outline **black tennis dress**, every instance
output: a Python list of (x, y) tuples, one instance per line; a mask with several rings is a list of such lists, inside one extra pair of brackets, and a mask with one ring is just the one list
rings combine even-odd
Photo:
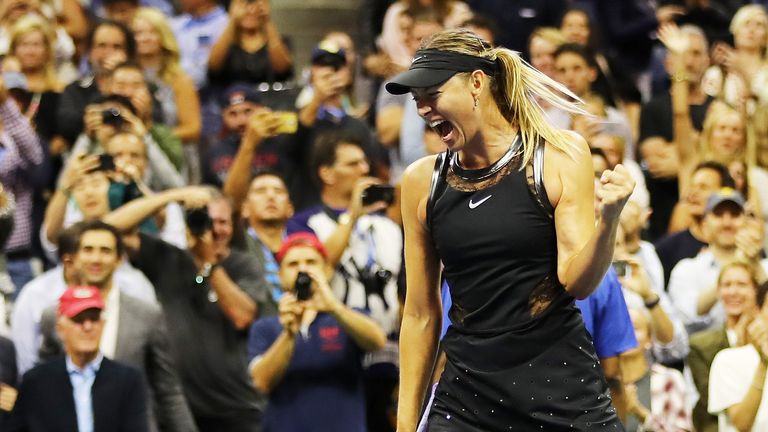
[(540, 144), (530, 165), (521, 171), (522, 147), (519, 134), (507, 153), (492, 166), (478, 170), (466, 170), (460, 167), (456, 154), (442, 153), (438, 159), (433, 176), (427, 215), (431, 233), (444, 267), (444, 275), (451, 289), (453, 304), (449, 312), (452, 323), (441, 344), (447, 356), (447, 364), (437, 387), (428, 418), (428, 431), (624, 431), (608, 396), (608, 387), (592, 343), (573, 298), (565, 292), (557, 277), (557, 247), (553, 211), (544, 191), (542, 175), (544, 145)]

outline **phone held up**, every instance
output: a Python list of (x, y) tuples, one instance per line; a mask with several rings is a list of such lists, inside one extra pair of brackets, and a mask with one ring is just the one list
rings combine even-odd
[(298, 126), (298, 117), (297, 113), (289, 111), (275, 111), (274, 114), (280, 119), (280, 123), (276, 131), (277, 134), (293, 134), (297, 132)]
[(310, 299), (312, 294), (311, 289), (312, 281), (309, 275), (305, 272), (298, 272), (296, 280), (294, 286), (294, 292), (298, 301), (305, 301)]
[(363, 190), (362, 199), (363, 205), (367, 206), (379, 202), (384, 202), (390, 205), (394, 202), (394, 187), (389, 185), (373, 185)]

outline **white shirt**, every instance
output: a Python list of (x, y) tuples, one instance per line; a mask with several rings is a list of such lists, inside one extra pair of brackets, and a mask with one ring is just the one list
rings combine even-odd
[(105, 301), (105, 307), (101, 314), (104, 321), (104, 325), (100, 342), (100, 351), (108, 358), (113, 359), (115, 355), (117, 343), (118, 335), (120, 300), (119, 290), (115, 289), (111, 289), (109, 294)]
[[(754, 376), (760, 361), (759, 355), (756, 349), (751, 344), (740, 347), (729, 348), (719, 352), (714, 359), (710, 371), (708, 412), (718, 416), (719, 432), (738, 432), (731, 422), (727, 415), (727, 409), (743, 401), (752, 385)], [(763, 392), (763, 396), (750, 432), (763, 432), (768, 431), (768, 402), (766, 402), (766, 392)]]
[[(690, 334), (724, 324), (725, 314), (722, 304), (718, 301), (706, 315), (701, 315), (697, 313), (699, 298), (702, 292), (715, 286), (720, 272), (720, 265), (715, 259), (711, 251), (704, 250), (695, 257), (683, 259), (673, 268), (670, 278), (668, 289), (670, 297), (687, 329)], [(761, 260), (762, 267), (768, 271), (768, 260)]]

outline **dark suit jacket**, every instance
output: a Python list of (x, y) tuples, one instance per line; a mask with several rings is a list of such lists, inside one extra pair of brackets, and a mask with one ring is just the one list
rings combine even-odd
[[(194, 420), (183, 393), (180, 381), (170, 351), (166, 325), (162, 310), (159, 306), (142, 301), (121, 292), (119, 302), (118, 331), (116, 348), (113, 360), (135, 367), (142, 372), (151, 392), (153, 403), (150, 407), (150, 425), (152, 430), (161, 430), (165, 432), (193, 432), (197, 430)], [(63, 347), (55, 329), (56, 312), (54, 306), (43, 312), (40, 323), (43, 340), (40, 351), (40, 360), (45, 360), (63, 354)]]
[[(36, 367), (25, 373), (16, 403), (5, 432), (78, 432), (77, 417), (71, 382), (66, 368), (65, 359), (62, 357)], [(148, 432), (148, 423), (145, 389), (139, 372), (134, 368), (116, 363), (104, 357), (92, 387), (92, 400), (95, 432)]]
[(699, 400), (693, 410), (693, 420), (696, 430), (700, 432), (718, 432), (717, 416), (710, 415), (707, 410), (709, 377), (710, 369), (715, 356), (720, 351), (730, 347), (724, 327), (717, 329), (713, 329), (697, 333), (690, 337), (690, 350), (688, 358), (688, 364), (695, 384), (700, 396)]

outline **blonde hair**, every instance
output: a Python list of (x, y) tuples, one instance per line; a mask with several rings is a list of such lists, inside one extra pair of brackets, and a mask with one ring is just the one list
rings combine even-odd
[(57, 74), (54, 60), (54, 54), (56, 39), (56, 34), (52, 26), (43, 18), (35, 14), (28, 14), (17, 21), (10, 27), (10, 40), (9, 53), (13, 55), (21, 37), (33, 32), (38, 32), (42, 34), (45, 46), (46, 56), (44, 68), (45, 84), (48, 89), (57, 89), (60, 84)]
[(736, 259), (728, 262), (721, 268), (718, 277), (717, 282), (718, 290), (726, 272), (733, 268), (741, 268), (748, 272), (750, 280), (756, 291), (758, 307), (763, 305), (766, 293), (767, 284), (759, 284), (758, 271), (757, 267), (748, 261)]
[[(471, 31), (460, 29), (438, 32), (423, 43), (422, 48), (452, 52), (484, 58), (495, 62), (499, 68), (498, 76), (488, 76), (492, 95), (501, 113), (506, 120), (519, 128), (524, 147), (523, 162), (521, 169), (531, 161), (539, 139), (544, 139), (558, 149), (571, 156), (580, 149), (569, 134), (552, 126), (547, 120), (544, 112), (536, 99), (540, 99), (552, 106), (573, 113), (590, 115), (576, 104), (582, 101), (563, 85), (553, 80), (531, 66), (517, 53), (505, 48), (492, 48)], [(562, 95), (566, 96), (577, 102), (573, 102)]]
[(163, 53), (160, 70), (158, 74), (161, 80), (170, 85), (182, 70), (179, 61), (180, 56), (178, 44), (174, 34), (167, 20), (161, 11), (155, 8), (147, 7), (141, 7), (137, 11), (133, 21), (144, 20), (148, 22), (158, 34), (160, 38), (160, 43)]
[(732, 19), (728, 30), (733, 34), (735, 34), (736, 30), (742, 27), (746, 24), (746, 21), (753, 17), (762, 16), (766, 25), (766, 30), (768, 33), (768, 14), (763, 6), (758, 4), (749, 4), (743, 6), (737, 10)]
[(539, 27), (534, 30), (531, 35), (528, 41), (529, 47), (531, 42), (536, 36), (556, 46), (559, 46), (566, 43), (566, 39), (561, 30), (557, 28), (553, 27)]
[[(711, 145), (711, 136), (716, 126), (726, 115), (733, 114), (738, 115), (742, 125), (744, 139), (741, 148), (733, 160), (739, 159), (746, 159), (747, 151), (752, 134), (748, 130), (748, 124), (743, 114), (735, 108), (724, 102), (719, 100), (711, 103), (704, 120), (699, 145), (702, 156), (702, 160), (714, 160), (721, 163), (729, 163), (733, 161), (731, 160), (724, 161), (722, 157), (714, 154)], [(751, 164), (747, 163), (748, 167)]]

